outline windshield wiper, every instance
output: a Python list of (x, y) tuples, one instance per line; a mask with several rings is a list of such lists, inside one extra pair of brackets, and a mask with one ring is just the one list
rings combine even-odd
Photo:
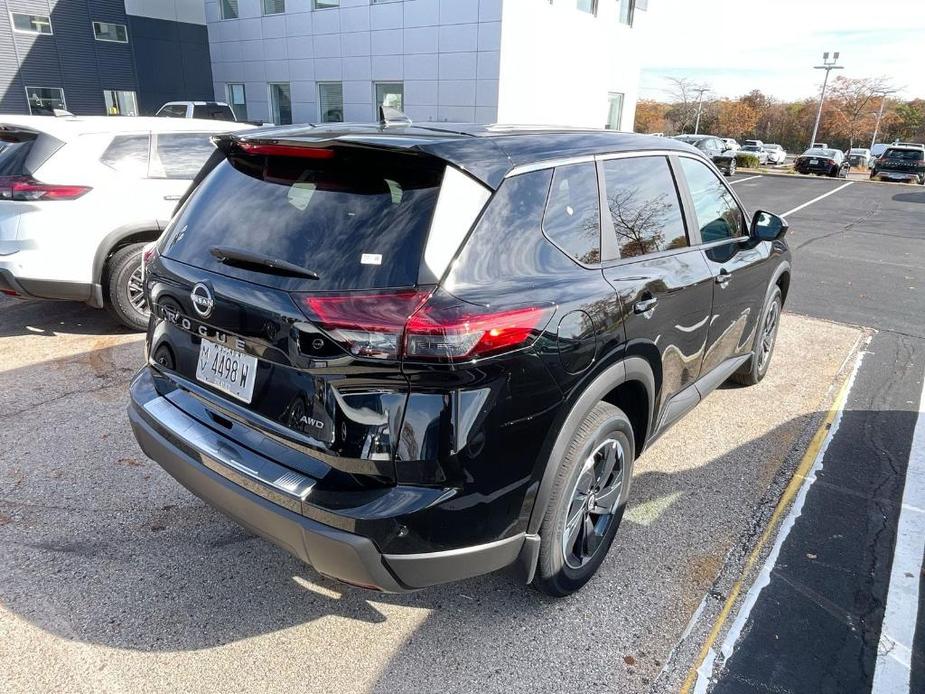
[(304, 278), (314, 280), (320, 279), (318, 274), (287, 261), (240, 249), (215, 246), (210, 249), (211, 254), (224, 264), (252, 269), (270, 274)]

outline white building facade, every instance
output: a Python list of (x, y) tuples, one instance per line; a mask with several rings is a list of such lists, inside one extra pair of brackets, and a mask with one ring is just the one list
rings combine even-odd
[(205, 6), (216, 100), (229, 102), (240, 118), (286, 123), (374, 120), (380, 102), (401, 109), (414, 121), (551, 124), (633, 130), (647, 0), (207, 0)]

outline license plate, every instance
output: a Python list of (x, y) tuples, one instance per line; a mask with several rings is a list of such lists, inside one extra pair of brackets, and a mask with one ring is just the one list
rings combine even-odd
[(257, 358), (204, 339), (202, 339), (196, 375), (198, 381), (205, 383), (246, 403), (250, 403), (252, 398), (257, 367)]
[(814, 165), (818, 164), (818, 159), (811, 159), (810, 162), (810, 164)]

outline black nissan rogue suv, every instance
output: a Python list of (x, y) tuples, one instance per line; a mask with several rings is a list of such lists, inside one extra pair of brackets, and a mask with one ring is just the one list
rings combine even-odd
[(759, 211), (752, 220), (714, 166), (697, 149), (670, 139), (611, 132), (488, 126), (414, 126), (407, 124), (277, 127), (216, 138), (217, 151), (158, 243), (144, 254), (144, 284), (152, 312), (147, 335), (148, 363), (132, 381), (129, 416), (141, 448), (187, 488), (251, 530), (273, 541), (326, 575), (357, 586), (397, 593), (512, 567), (521, 579), (554, 596), (578, 590), (597, 570), (613, 541), (630, 492), (633, 463), (646, 447), (727, 378), (753, 385), (766, 374), (790, 280), (790, 253), (783, 239), (788, 226), (779, 216)]

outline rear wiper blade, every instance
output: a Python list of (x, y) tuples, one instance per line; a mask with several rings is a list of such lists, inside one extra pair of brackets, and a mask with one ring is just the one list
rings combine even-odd
[(287, 261), (267, 256), (241, 249), (215, 246), (210, 249), (210, 253), (222, 263), (229, 265), (249, 268), (268, 273), (316, 280), (320, 279), (318, 274)]

